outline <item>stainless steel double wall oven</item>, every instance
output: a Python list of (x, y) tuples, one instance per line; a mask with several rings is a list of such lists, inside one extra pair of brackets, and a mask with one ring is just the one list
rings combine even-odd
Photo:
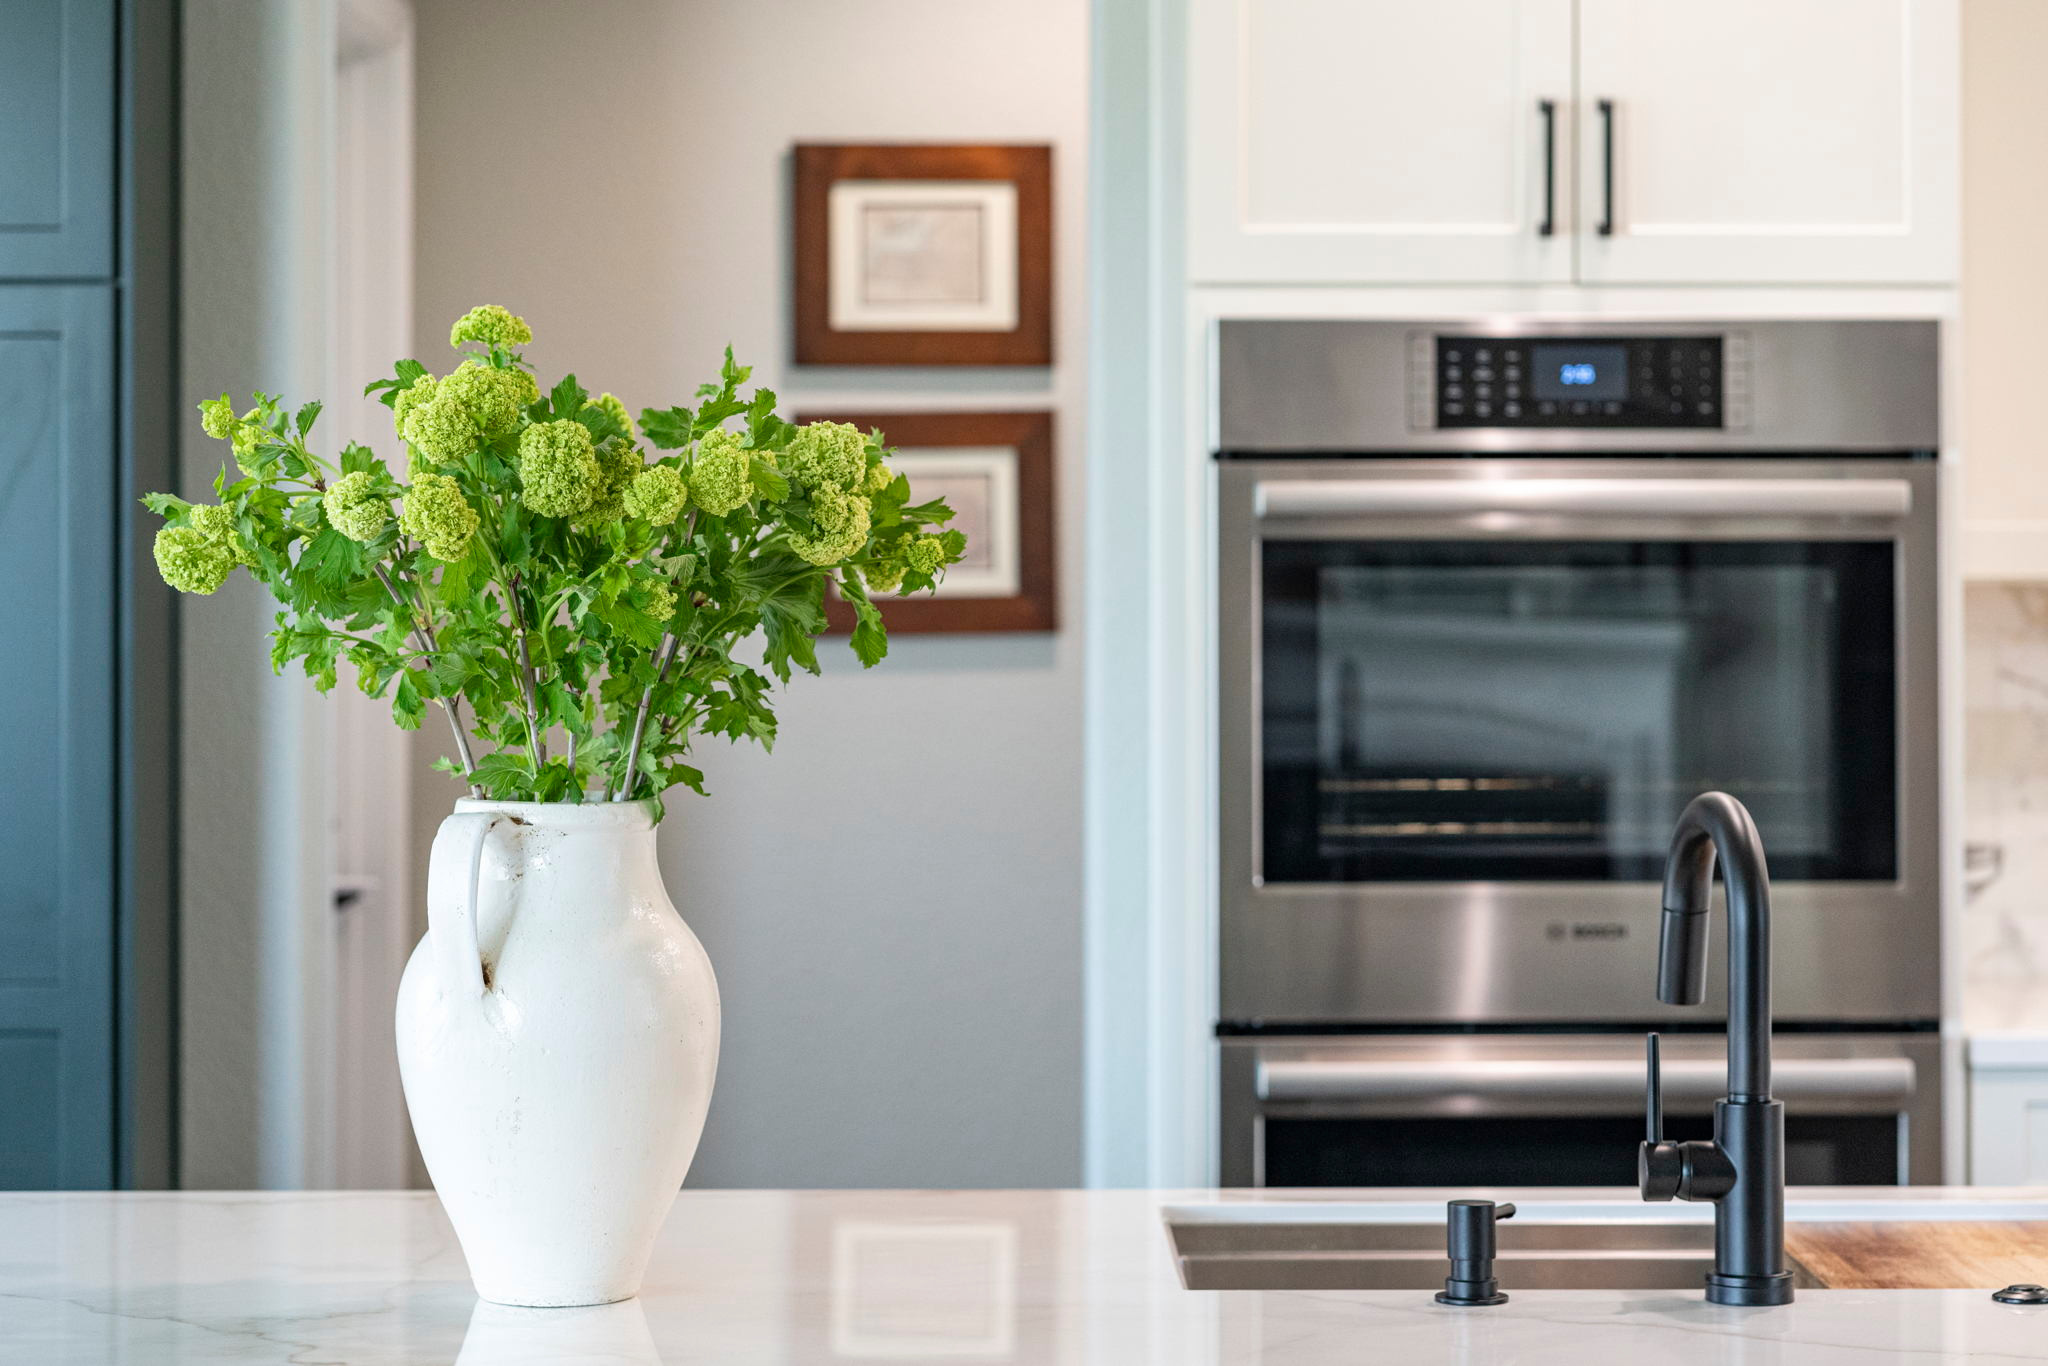
[(1224, 1181), (1233, 1184), (1628, 1183), (1640, 1124), (1642, 1030), (1667, 1032), (1667, 1102), (1702, 1133), (1719, 1080), (1722, 985), (1712, 981), (1703, 1007), (1673, 1010), (1654, 1001), (1657, 883), (1674, 820), (1691, 795), (1720, 788), (1749, 806), (1765, 838), (1773, 881), (1775, 1000), (1793, 1182), (1935, 1181), (1939, 1176), (1937, 328), (1928, 322), (1509, 322), (1229, 321), (1217, 333), (1216, 449), (1220, 459), (1221, 1019)]

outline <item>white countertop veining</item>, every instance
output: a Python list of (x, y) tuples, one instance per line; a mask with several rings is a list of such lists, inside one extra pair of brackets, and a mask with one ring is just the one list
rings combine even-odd
[[(0, 1364), (46, 1366), (290, 1363), (341, 1366), (460, 1362), (462, 1366), (573, 1362), (622, 1366), (923, 1361), (1202, 1366), (1468, 1362), (1769, 1363), (2048, 1361), (2048, 1310), (2000, 1307), (1982, 1291), (1807, 1291), (1783, 1309), (1727, 1309), (1675, 1292), (1519, 1292), (1497, 1309), (1447, 1309), (1422, 1292), (1187, 1292), (1177, 1283), (1162, 1211), (1212, 1205), (1211, 1218), (1258, 1217), (1257, 1206), (1293, 1205), (1293, 1216), (1415, 1218), (1442, 1192), (1320, 1192), (1295, 1200), (1243, 1192), (690, 1192), (683, 1194), (665, 1229), (640, 1300), (588, 1310), (512, 1310), (476, 1302), (454, 1237), (431, 1193), (0, 1194)], [(1885, 1217), (1900, 1196), (1948, 1196), (1916, 1216), (2048, 1219), (2048, 1190), (1921, 1192), (1813, 1192), (1833, 1218)], [(1639, 1218), (1617, 1192), (1497, 1193), (1552, 1204), (1559, 1217)]]

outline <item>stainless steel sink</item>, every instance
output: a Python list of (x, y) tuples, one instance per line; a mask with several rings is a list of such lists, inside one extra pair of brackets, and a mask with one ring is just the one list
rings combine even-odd
[[(1448, 1271), (1443, 1223), (1288, 1221), (1283, 1217), (1238, 1220), (1176, 1219), (1169, 1213), (1168, 1226), (1183, 1285), (1198, 1290), (1360, 1289), (1439, 1290)], [(1641, 1221), (1550, 1223), (1516, 1220), (1499, 1223), (1497, 1274), (1503, 1289), (1698, 1289), (1713, 1265), (1711, 1223), (1652, 1223)], [(1812, 1284), (1796, 1266), (1797, 1284)]]

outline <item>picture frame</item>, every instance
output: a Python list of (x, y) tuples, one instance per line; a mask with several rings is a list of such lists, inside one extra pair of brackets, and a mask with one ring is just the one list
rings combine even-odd
[(1043, 366), (1053, 363), (1051, 153), (1050, 145), (799, 144), (793, 149), (794, 357), (797, 364)]
[[(890, 633), (995, 632), (1049, 632), (1057, 629), (1056, 510), (1052, 412), (1032, 411), (805, 413), (798, 420), (852, 422), (864, 431), (879, 428), (892, 449), (891, 466), (911, 480), (913, 502), (943, 495), (954, 508), (954, 526), (968, 535), (967, 559), (949, 568), (936, 593), (909, 596), (877, 595), (874, 600)], [(851, 605), (828, 591), (825, 605), (832, 632), (851, 632), (855, 618)]]

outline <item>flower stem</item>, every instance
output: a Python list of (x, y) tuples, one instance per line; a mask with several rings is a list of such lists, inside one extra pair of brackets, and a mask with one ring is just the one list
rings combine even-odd
[(519, 594), (521, 580), (516, 570), (510, 577), (507, 593), (516, 634), (520, 669), (519, 679), (528, 731), (528, 748), (536, 779), (546, 759), (546, 747), (540, 733), (536, 697), (536, 674), (531, 660), (528, 633)]
[(627, 800), (637, 785), (637, 758), (643, 739), (652, 696), (656, 686), (663, 682), (676, 651), (677, 637), (671, 632), (665, 634), (656, 659), (656, 673), (654, 679), (644, 689), (637, 710), (629, 747), (626, 754), (625, 769), (619, 787), (610, 800), (615, 802)]
[[(609, 796), (607, 800), (620, 801), (628, 799), (637, 785), (637, 756), (642, 743), (654, 688), (664, 681), (675, 654), (677, 641), (674, 630), (665, 633), (657, 655), (655, 678), (643, 691), (636, 713), (634, 725), (626, 757), (625, 770), (616, 793)], [(684, 533), (685, 546), (693, 544), (698, 517), (693, 508)]]
[[(475, 764), (459, 714), (460, 699), (437, 698), (448, 718), (457, 750), (459, 764), (465, 779), (469, 780), (469, 795), (474, 798), (484, 796), (482, 789), (474, 780)], [(436, 653), (435, 643), (429, 628), (421, 621), (415, 608), (400, 592), (381, 564), (372, 564), (372, 570), (393, 600), (406, 614), (410, 622), (415, 645), (423, 655), (430, 656)]]

